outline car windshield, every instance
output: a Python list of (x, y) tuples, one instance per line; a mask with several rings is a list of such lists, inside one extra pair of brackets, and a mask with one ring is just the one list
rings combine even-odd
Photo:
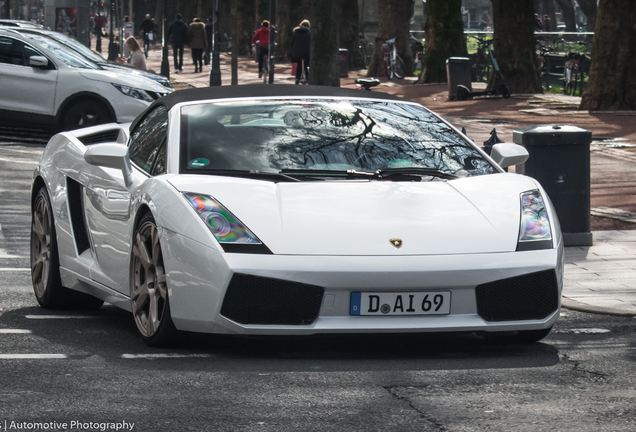
[(213, 173), (225, 170), (266, 173), (309, 174), (352, 171), (369, 173), (390, 170), (405, 172), (409, 174), (445, 173), (466, 176), (496, 173), (497, 169), (479, 153), (476, 148), (446, 123), (418, 104), (369, 100), (351, 100), (291, 99), (271, 100), (263, 99), (246, 101), (222, 101), (189, 105), (181, 108), (181, 173)]
[(107, 64), (108, 62), (96, 52), (78, 42), (76, 39), (72, 38), (60, 33), (55, 32), (51, 32), (46, 34), (46, 35), (60, 43), (69, 47), (86, 58), (95, 63), (100, 64)]
[(23, 35), (28, 38), (38, 43), (42, 47), (49, 51), (68, 66), (73, 68), (92, 69), (99, 69), (99, 66), (85, 59), (78, 54), (70, 50), (64, 45), (47, 36), (31, 33), (24, 32)]

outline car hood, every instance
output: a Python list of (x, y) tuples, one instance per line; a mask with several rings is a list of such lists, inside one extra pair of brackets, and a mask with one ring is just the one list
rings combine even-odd
[(160, 83), (167, 82), (169, 83), (169, 80), (163, 76), (154, 73), (133, 68), (129, 66), (106, 63), (98, 65), (105, 70), (111, 70), (115, 72), (120, 72), (147, 78)]
[[(495, 174), (447, 181), (416, 182), (360, 181), (288, 182), (282, 183), (214, 176), (184, 175), (172, 177), (168, 181), (181, 192), (193, 192), (212, 196), (244, 223), (274, 254), (329, 255), (412, 255), (510, 252), (516, 250), (520, 219), (520, 192), (538, 188), (534, 180), (515, 174)], [(398, 249), (391, 244), (390, 239), (400, 239), (403, 245)]]
[(155, 81), (145, 77), (123, 72), (112, 70), (83, 70), (79, 73), (85, 78), (96, 81), (116, 84), (159, 93), (167, 93), (173, 91), (161, 85)]

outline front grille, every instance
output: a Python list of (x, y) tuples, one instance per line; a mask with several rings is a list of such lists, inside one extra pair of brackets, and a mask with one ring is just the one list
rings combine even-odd
[(325, 288), (317, 286), (283, 280), (243, 274), (234, 274), (225, 295), (220, 314), (233, 321), (243, 324), (284, 325), (308, 325), (315, 321), (318, 316)]
[(487, 321), (508, 321), (544, 319), (558, 309), (558, 286), (555, 270), (547, 270), (482, 284), (476, 287), (477, 310), (480, 317)]

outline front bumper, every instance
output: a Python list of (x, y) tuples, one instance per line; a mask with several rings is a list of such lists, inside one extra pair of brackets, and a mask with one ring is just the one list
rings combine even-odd
[[(559, 316), (563, 269), (563, 246), (548, 250), (487, 254), (429, 256), (290, 256), (223, 253), (177, 234), (165, 238), (166, 250), (164, 260), (167, 272), (172, 317), (177, 329), (198, 332), (234, 334), (291, 335), (304, 335), (322, 333), (440, 332), (447, 331), (490, 331), (494, 332), (543, 329), (552, 326)], [(241, 324), (220, 315), (227, 288), (234, 274), (252, 275), (324, 287), (324, 292), (318, 318), (309, 325), (265, 325)], [(555, 270), (558, 290), (558, 306), (550, 315), (542, 319), (488, 322), (478, 315), (475, 288), (479, 285), (545, 270)], [(450, 314), (425, 316), (349, 316), (351, 291), (377, 292), (398, 291), (427, 291), (450, 291), (452, 298)]]

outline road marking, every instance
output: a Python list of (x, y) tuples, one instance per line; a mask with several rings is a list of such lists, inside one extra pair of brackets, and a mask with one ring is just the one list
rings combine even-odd
[(6, 158), (0, 157), (0, 161), (16, 163), (27, 164), (39, 164), (39, 161), (37, 160), (28, 160), (18, 159)]
[[(0, 268), (0, 271), (7, 272), (19, 272), (23, 271), (25, 272), (29, 272), (32, 270), (29, 268)], [(1, 254), (0, 257), (1, 258), (2, 258)]]
[(210, 354), (188, 354), (166, 353), (156, 353), (154, 354), (122, 354), (121, 358), (128, 359), (154, 359), (177, 358), (208, 358), (214, 356)]
[(68, 357), (64, 354), (0, 354), (0, 360), (5, 359), (65, 359)]
[(551, 332), (555, 333), (562, 334), (568, 333), (577, 334), (600, 334), (609, 333), (610, 331), (609, 329), (591, 328), (582, 328), (580, 329), (560, 329), (554, 330)]
[(98, 316), (94, 316), (72, 315), (25, 315), (25, 318), (30, 319), (84, 319), (99, 318)]
[(29, 257), (9, 254), (4, 249), (0, 249), (0, 258), (5, 259), (25, 259)]
[(31, 330), (21, 329), (0, 329), (0, 334), (27, 334), (32, 333)]

